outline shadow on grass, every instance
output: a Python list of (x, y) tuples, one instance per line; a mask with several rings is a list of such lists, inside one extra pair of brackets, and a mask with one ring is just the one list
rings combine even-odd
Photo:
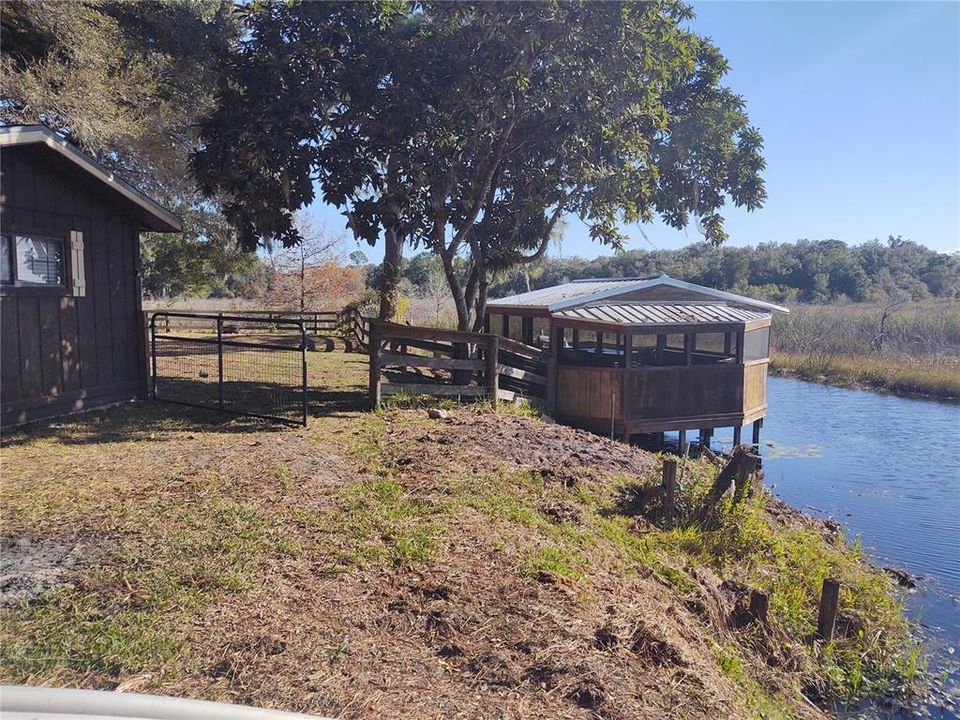
[[(265, 433), (280, 432), (297, 428), (295, 424), (222, 412), (213, 407), (209, 408), (193, 407), (160, 400), (150, 400), (131, 403), (38, 422), (6, 431), (0, 441), (0, 447), (11, 447), (53, 438), (64, 444), (92, 444), (101, 443), (165, 441), (164, 433), (171, 432), (240, 433)], [(308, 419), (360, 412), (368, 410), (368, 400), (364, 387), (351, 390), (308, 388)], [(249, 410), (265, 412), (263, 408), (251, 406)], [(295, 413), (290, 420), (299, 420), (299, 413)], [(216, 404), (214, 399), (210, 399), (210, 405)]]
[(369, 409), (369, 401), (366, 389), (358, 388), (354, 390), (327, 390), (312, 388), (308, 392), (308, 413), (310, 417), (336, 416), (343, 414), (351, 414), (364, 411)]
[(154, 401), (136, 402), (31, 424), (5, 433), (0, 443), (2, 447), (17, 446), (52, 437), (65, 444), (94, 444), (99, 443), (164, 441), (166, 432), (204, 432), (229, 433), (274, 432), (289, 429), (290, 425), (225, 414), (221, 412)]

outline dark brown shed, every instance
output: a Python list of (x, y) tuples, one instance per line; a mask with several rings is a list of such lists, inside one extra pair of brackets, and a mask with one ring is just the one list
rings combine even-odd
[(181, 232), (181, 220), (42, 125), (0, 127), (0, 424), (4, 427), (141, 397), (146, 384), (140, 285), (139, 232)]

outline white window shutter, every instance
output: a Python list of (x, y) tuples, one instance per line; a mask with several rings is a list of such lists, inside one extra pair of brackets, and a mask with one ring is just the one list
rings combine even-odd
[(71, 231), (70, 235), (71, 255), (72, 281), (72, 293), (74, 297), (85, 297), (85, 279), (84, 256), (84, 248), (83, 233), (79, 231)]

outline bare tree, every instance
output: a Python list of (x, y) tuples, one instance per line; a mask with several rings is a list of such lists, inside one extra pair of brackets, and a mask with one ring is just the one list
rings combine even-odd
[(309, 300), (311, 305), (323, 304), (325, 299), (318, 296), (323, 293), (326, 283), (321, 282), (324, 267), (338, 263), (341, 259), (344, 238), (343, 234), (331, 235), (323, 225), (318, 225), (311, 217), (301, 216), (296, 221), (298, 231), (303, 239), (298, 245), (276, 251), (270, 254), (270, 263), (274, 271), (274, 280), (270, 294), (275, 302), (288, 305), (295, 304), (300, 311), (306, 310)]

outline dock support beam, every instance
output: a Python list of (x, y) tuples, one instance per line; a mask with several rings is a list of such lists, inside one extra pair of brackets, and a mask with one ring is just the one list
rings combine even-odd
[(735, 447), (741, 444), (742, 425), (736, 425), (733, 429), (733, 446)]
[(752, 427), (752, 444), (759, 448), (760, 442), (760, 432), (763, 425), (763, 419), (759, 418), (753, 422)]
[(563, 328), (555, 326), (551, 321), (550, 326), (550, 342), (548, 363), (547, 370), (547, 384), (546, 393), (547, 411), (550, 415), (556, 412), (557, 402), (558, 367), (561, 347), (563, 342), (564, 332)]
[(708, 428), (700, 429), (699, 436), (700, 444), (702, 448), (710, 448), (711, 439), (713, 434), (713, 430)]

